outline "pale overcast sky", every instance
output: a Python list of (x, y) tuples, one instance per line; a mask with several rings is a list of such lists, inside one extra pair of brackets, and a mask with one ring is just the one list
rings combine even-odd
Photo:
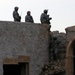
[(0, 0), (0, 20), (3, 21), (13, 21), (12, 13), (14, 9), (15, 6), (18, 6), (19, 8), (19, 14), (21, 15), (22, 19), (22, 20), (20, 21), (25, 22), (25, 16), (27, 11), (30, 10), (31, 12), (31, 16), (32, 14), (35, 23), (40, 23), (40, 16), (44, 9), (48, 9), (48, 13), (52, 18), (51, 24), (52, 26), (51, 31), (58, 30), (61, 32), (65, 32), (65, 28), (71, 26), (75, 25), (75, 0)]

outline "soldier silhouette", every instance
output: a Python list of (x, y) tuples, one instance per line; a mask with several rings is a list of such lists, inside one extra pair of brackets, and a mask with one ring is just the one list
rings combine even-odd
[(18, 9), (20, 8), (16, 7), (15, 6), (13, 13), (14, 22), (15, 21), (20, 22), (21, 20), (21, 16), (19, 16)]
[(27, 15), (25, 17), (25, 22), (29, 22), (34, 23), (33, 17), (31, 16), (31, 12), (29, 11), (27, 11)]
[(48, 11), (48, 10), (45, 9), (43, 13), (41, 14), (40, 19), (41, 23), (44, 24), (51, 24), (50, 21), (52, 18), (48, 16), (50, 15), (47, 15)]

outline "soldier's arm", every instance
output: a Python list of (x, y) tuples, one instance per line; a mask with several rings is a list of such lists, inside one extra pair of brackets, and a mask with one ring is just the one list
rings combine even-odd
[(31, 16), (32, 23), (34, 23), (33, 17)]
[(13, 12), (13, 17), (18, 20), (19, 20), (19, 14), (15, 12)]
[(29, 20), (28, 16), (25, 16), (25, 22), (29, 22)]

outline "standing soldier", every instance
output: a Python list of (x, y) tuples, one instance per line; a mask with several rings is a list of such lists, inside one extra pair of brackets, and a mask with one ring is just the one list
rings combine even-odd
[(48, 11), (49, 10), (44, 10), (44, 11), (41, 15), (40, 20), (42, 24), (50, 24), (50, 20), (53, 18), (49, 17), (49, 15), (47, 15)]
[(20, 22), (21, 20), (21, 16), (19, 16), (18, 9), (20, 8), (16, 7), (15, 6), (13, 13), (14, 22), (15, 21)]
[(27, 15), (25, 17), (25, 22), (29, 22), (34, 23), (33, 17), (31, 16), (31, 12), (29, 11), (27, 11)]

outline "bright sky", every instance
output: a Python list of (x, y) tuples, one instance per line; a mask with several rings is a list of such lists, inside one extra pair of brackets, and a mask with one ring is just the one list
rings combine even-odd
[(40, 16), (44, 9), (48, 9), (48, 13), (52, 18), (51, 24), (52, 28), (51, 26), (51, 31), (59, 30), (61, 32), (65, 32), (65, 28), (71, 26), (75, 25), (75, 0), (0, 0), (0, 20), (3, 21), (13, 21), (12, 13), (14, 9), (15, 6), (18, 6), (19, 8), (19, 14), (21, 15), (22, 19), (22, 20), (20, 21), (25, 22), (25, 17), (26, 13), (28, 10), (31, 11), (31, 16), (32, 14), (35, 23), (40, 23)]

